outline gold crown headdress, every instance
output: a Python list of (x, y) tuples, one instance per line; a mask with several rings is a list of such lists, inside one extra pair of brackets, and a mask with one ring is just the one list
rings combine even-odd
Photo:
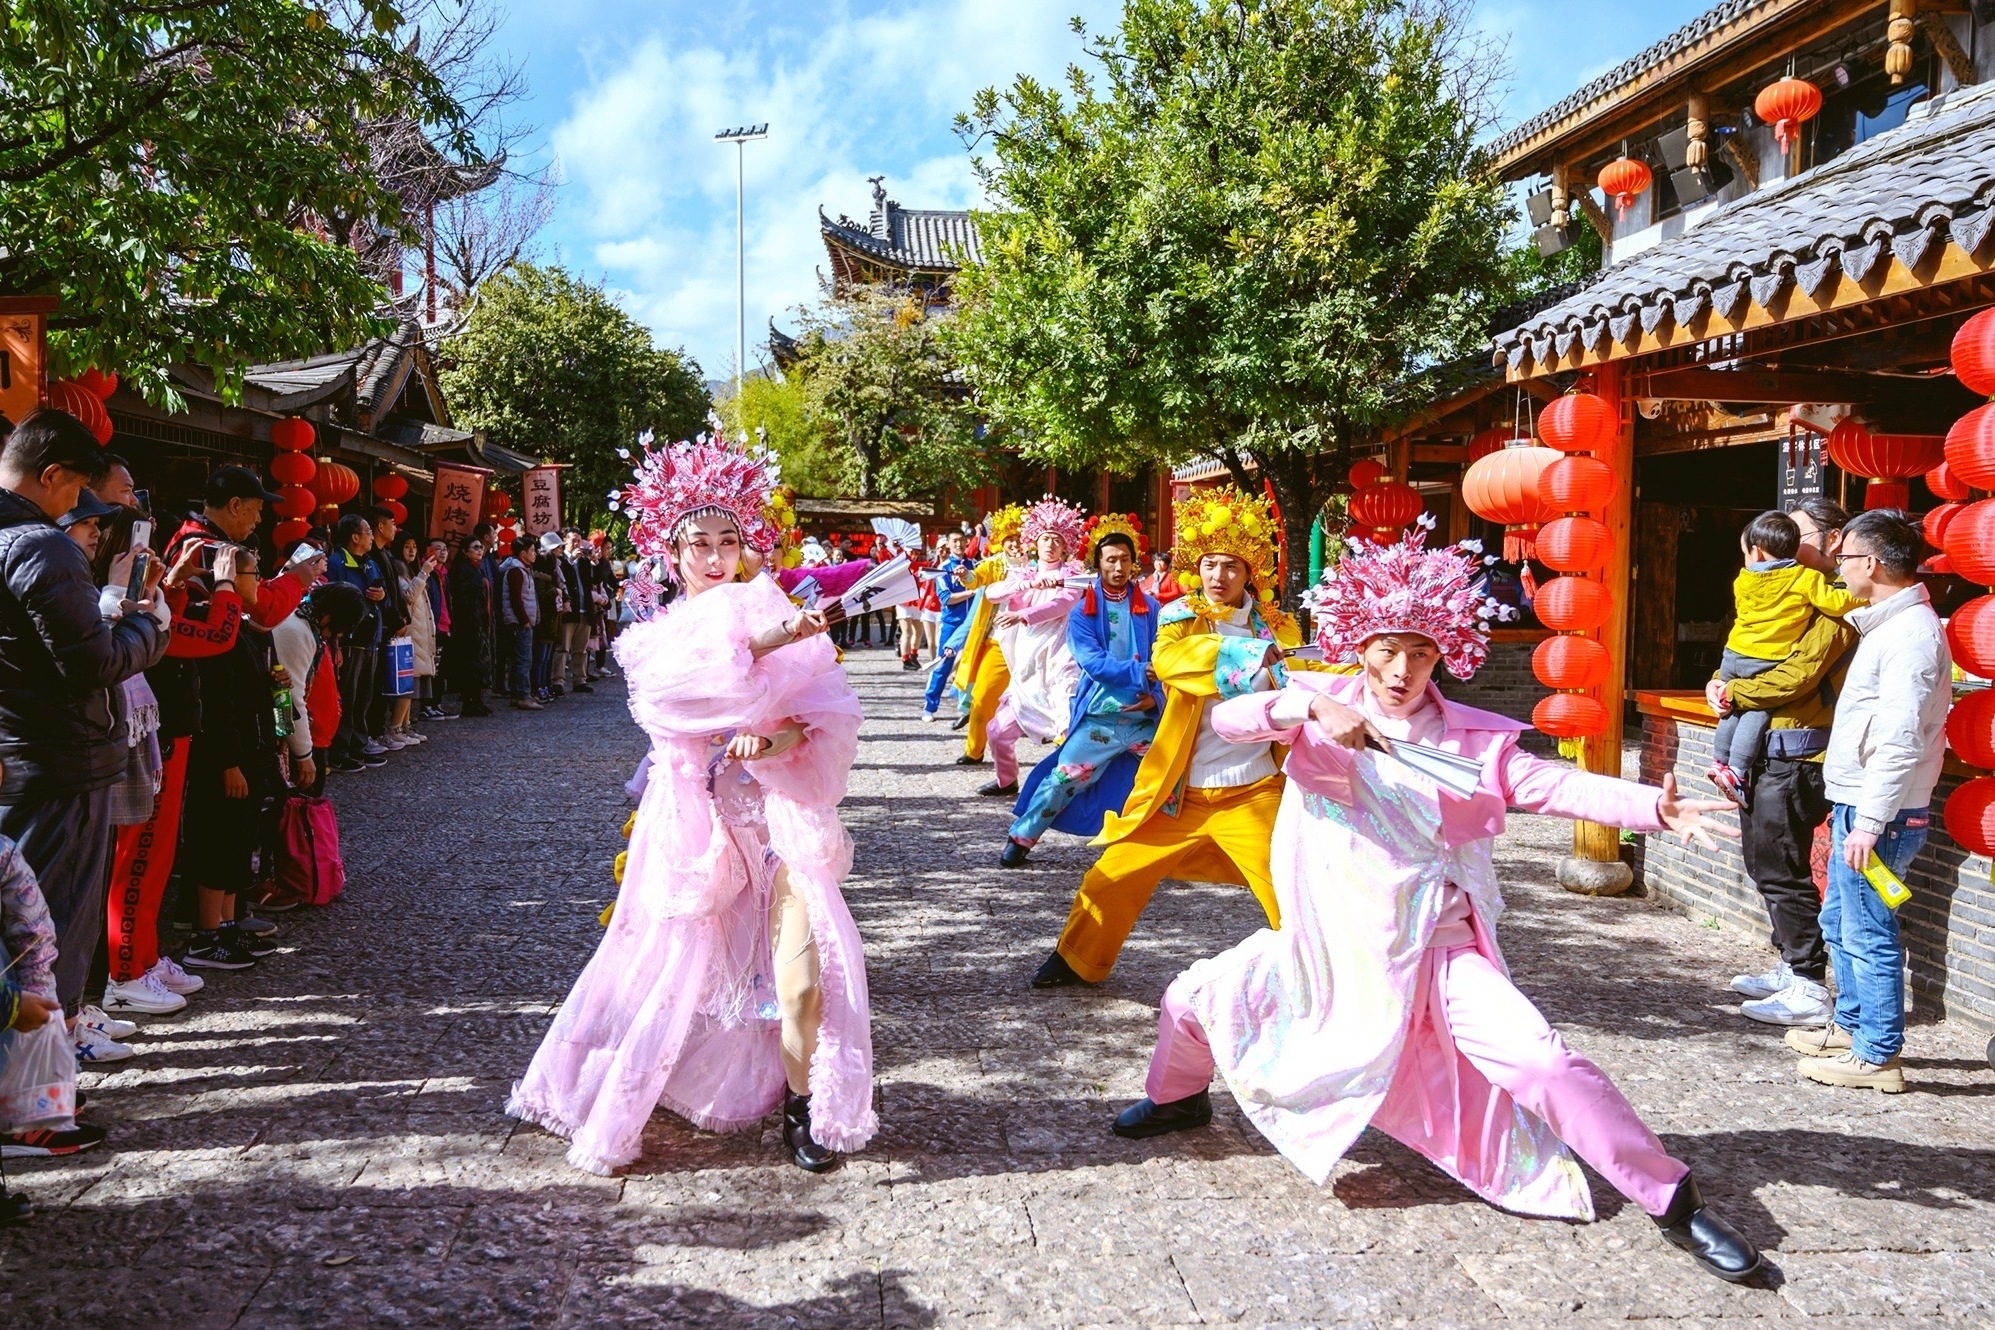
[(1139, 518), (1132, 514), (1103, 512), (1090, 519), (1085, 529), (1084, 561), (1092, 562), (1098, 545), (1103, 537), (1113, 534), (1121, 535), (1131, 540), (1138, 560), (1148, 552), (1148, 543)]
[(1228, 554), (1247, 564), (1251, 581), (1265, 599), (1272, 599), (1276, 588), (1279, 525), (1267, 500), (1246, 494), (1230, 485), (1195, 491), (1175, 505), (1175, 534), (1172, 565), (1183, 585), (1197, 587), (1199, 559), (1210, 554)]
[(992, 547), (1001, 547), (1004, 542), (1020, 534), (1024, 522), (1026, 510), (1023, 505), (1013, 503), (996, 510), (987, 516)]

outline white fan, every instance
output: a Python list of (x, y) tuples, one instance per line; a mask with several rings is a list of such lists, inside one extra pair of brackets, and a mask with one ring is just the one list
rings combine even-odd
[(923, 544), (921, 529), (915, 522), (901, 518), (876, 517), (871, 519), (871, 526), (875, 533), (889, 541), (902, 550), (919, 551)]

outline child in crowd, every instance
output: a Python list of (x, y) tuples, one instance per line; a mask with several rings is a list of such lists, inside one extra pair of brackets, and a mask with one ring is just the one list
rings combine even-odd
[[(1787, 659), (1795, 650), (1816, 611), (1839, 619), (1862, 602), (1831, 584), (1822, 573), (1797, 563), (1800, 538), (1798, 527), (1785, 513), (1771, 510), (1753, 519), (1740, 538), (1746, 561), (1734, 583), (1736, 620), (1725, 644), (1719, 675), (1721, 681), (1755, 677)], [(1724, 796), (1743, 807), (1748, 802), (1751, 774), (1765, 740), (1769, 719), (1767, 711), (1733, 711), (1720, 718), (1714, 741), (1714, 764), (1708, 775)]]

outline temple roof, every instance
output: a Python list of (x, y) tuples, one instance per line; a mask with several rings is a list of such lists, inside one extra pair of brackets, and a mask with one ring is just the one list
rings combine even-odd
[(834, 221), (820, 208), (821, 234), (835, 265), (841, 248), (863, 259), (910, 271), (953, 273), (966, 261), (977, 262), (980, 257), (978, 234), (969, 211), (908, 209), (886, 195), (882, 177), (874, 177), (874, 208), (864, 225), (842, 214)]

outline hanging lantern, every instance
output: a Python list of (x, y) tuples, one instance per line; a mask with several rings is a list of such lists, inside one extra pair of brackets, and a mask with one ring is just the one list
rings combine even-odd
[(1598, 177), (1599, 187), (1612, 199), (1618, 211), (1625, 212), (1632, 208), (1636, 201), (1650, 189), (1653, 177), (1649, 167), (1643, 162), (1625, 155), (1604, 167)]
[(1983, 500), (1963, 506), (1949, 521), (1945, 531), (1944, 550), (1957, 574), (1981, 586), (1995, 586), (1995, 500)]
[(1424, 508), (1418, 491), (1404, 482), (1387, 481), (1357, 490), (1350, 498), (1349, 509), (1353, 523), (1383, 530), (1401, 530), (1419, 517)]
[(1611, 657), (1603, 644), (1589, 637), (1562, 635), (1546, 639), (1534, 650), (1532, 661), (1534, 675), (1546, 687), (1565, 690), (1587, 690), (1605, 685), (1611, 669)]
[(298, 486), (308, 485), (318, 468), (314, 459), (302, 453), (279, 452), (272, 459), (269, 470), (271, 476), (279, 485)]
[(1962, 484), (1981, 490), (1995, 489), (1995, 402), (1972, 409), (1956, 422), (1945, 437), (1943, 452), (1945, 464), (1953, 477)]
[(1613, 548), (1612, 535), (1604, 523), (1590, 517), (1571, 516), (1559, 518), (1546, 524), (1539, 532), (1536, 543), (1538, 560), (1559, 572), (1570, 573), (1594, 572), (1604, 566)]
[(49, 383), (47, 403), (50, 407), (64, 411), (80, 420), (90, 431), (100, 445), (107, 445), (113, 436), (113, 426), (102, 399), (75, 380), (56, 380)]
[(1828, 436), (1825, 450), (1831, 461), (1848, 473), (1872, 481), (1903, 480), (1922, 475), (1947, 458), (1945, 436), (1875, 432), (1852, 416), (1839, 423)]
[(1462, 487), (1463, 500), (1475, 515), (1505, 527), (1504, 558), (1515, 563), (1531, 557), (1538, 528), (1559, 514), (1545, 505), (1539, 491), (1542, 472), (1561, 457), (1556, 450), (1526, 445), (1506, 447), (1473, 463), (1464, 476)]
[(359, 493), (359, 479), (357, 473), (350, 467), (338, 462), (326, 461), (319, 463), (309, 485), (323, 504), (337, 506), (353, 500)]
[(1870, 481), (1865, 487), (1864, 504), (1865, 510), (1890, 509), (1903, 511), (1910, 506), (1910, 487), (1905, 481)]
[(1592, 393), (1572, 393), (1561, 397), (1546, 407), (1539, 417), (1537, 430), (1545, 443), (1563, 453), (1602, 451), (1613, 439), (1618, 426), (1613, 409), (1605, 400)]
[(406, 525), (408, 518), (408, 511), (405, 505), (394, 499), (384, 499), (381, 503), (382, 507), (388, 511), (398, 527)]
[(1983, 397), (1995, 396), (1995, 307), (1981, 311), (1968, 319), (1956, 333), (1951, 343), (1951, 365), (1959, 381), (1973, 393)]
[(495, 488), (488, 491), (485, 499), (484, 514), (488, 520), (495, 520), (509, 512), (511, 507), (511, 497), (503, 490)]
[(1929, 490), (1937, 497), (1946, 502), (1964, 502), (1971, 498), (1971, 487), (1961, 481), (1947, 462), (1943, 462), (1926, 472), (1924, 479)]
[(1926, 513), (1921, 521), (1922, 533), (1927, 543), (1937, 549), (1945, 550), (1946, 544), (1946, 530), (1966, 505), (1958, 503), (1947, 503)]
[(270, 428), (271, 442), (277, 450), (289, 452), (302, 452), (311, 448), (316, 434), (310, 423), (300, 418), (292, 417), (278, 420)]
[(1603, 510), (1612, 499), (1618, 487), (1614, 471), (1608, 464), (1590, 456), (1566, 456), (1548, 466), (1541, 474), (1539, 484), (1540, 496), (1546, 507), (1560, 513), (1591, 513)]
[(1968, 694), (1951, 708), (1944, 726), (1948, 745), (1967, 765), (1985, 770), (1995, 770), (1995, 689), (1983, 689)]
[(1376, 484), (1386, 476), (1386, 468), (1377, 460), (1367, 458), (1354, 463), (1347, 476), (1353, 491), (1363, 490)]
[(106, 401), (116, 391), (119, 381), (118, 374), (92, 368), (86, 370), (75, 378), (77, 383), (102, 401)]
[(409, 482), (400, 475), (389, 471), (374, 478), (371, 488), (373, 495), (378, 499), (385, 501), (399, 500), (408, 492)]
[(1754, 104), (1754, 115), (1762, 122), (1773, 126), (1776, 139), (1783, 154), (1788, 153), (1799, 134), (1800, 125), (1816, 116), (1823, 106), (1823, 95), (1815, 85), (1805, 80), (1790, 76), (1769, 85), (1758, 94)]
[(1556, 631), (1582, 633), (1597, 630), (1606, 622), (1612, 611), (1611, 595), (1602, 582), (1576, 577), (1559, 577), (1542, 586), (1533, 603), (1533, 611), (1544, 626)]
[(307, 518), (313, 511), (317, 501), (314, 495), (308, 488), (296, 485), (285, 485), (279, 491), (279, 496), (274, 506), (277, 514), (284, 519), (301, 520)]
[(1956, 609), (1946, 622), (1946, 634), (1953, 662), (1968, 673), (1980, 678), (1995, 678), (1995, 596), (1981, 596)]
[(311, 520), (319, 527), (330, 528), (336, 526), (342, 516), (338, 504), (324, 503), (315, 511)]
[(305, 519), (288, 519), (278, 523), (273, 532), (273, 539), (280, 549), (294, 546), (308, 537), (312, 529), (310, 521)]
[(1528, 446), (1529, 440), (1515, 440), (1513, 429), (1498, 426), (1480, 431), (1471, 437), (1467, 446), (1467, 459), (1470, 466), (1485, 457), (1500, 451), (1514, 442), (1521, 442)]
[(1578, 693), (1556, 693), (1541, 700), (1532, 711), (1532, 723), (1542, 733), (1557, 738), (1579, 738), (1603, 734), (1608, 726), (1608, 716), (1604, 705), (1596, 698)]
[(1944, 811), (1944, 819), (1947, 832), (1956, 843), (1971, 853), (1986, 856), (1995, 854), (1995, 777), (1982, 776), (1966, 781), (1949, 796)]

